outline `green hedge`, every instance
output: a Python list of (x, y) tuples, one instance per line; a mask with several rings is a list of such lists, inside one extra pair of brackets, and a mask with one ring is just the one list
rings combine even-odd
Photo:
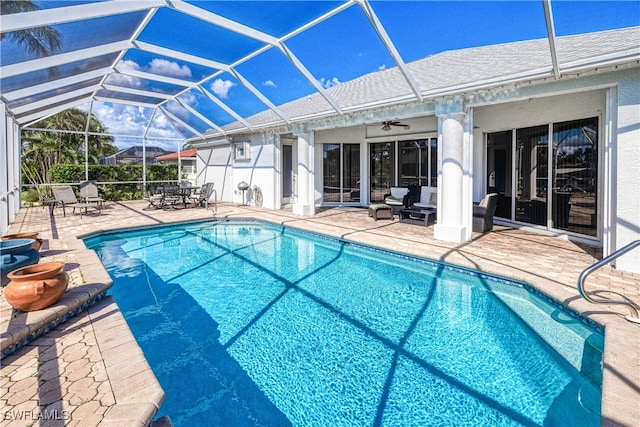
[[(112, 201), (133, 200), (143, 199), (141, 184), (120, 184), (115, 182), (132, 181), (142, 181), (143, 175), (143, 165), (88, 165), (88, 179), (100, 182), (114, 182), (114, 184), (99, 184), (99, 191), (102, 198)], [(85, 165), (59, 164), (52, 166), (50, 171), (52, 183), (71, 183), (85, 180)], [(147, 165), (147, 181), (177, 181), (178, 171), (178, 165)], [(147, 184), (148, 191), (156, 184)]]

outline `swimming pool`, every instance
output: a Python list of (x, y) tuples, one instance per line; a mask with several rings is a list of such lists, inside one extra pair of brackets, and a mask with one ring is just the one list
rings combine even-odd
[(177, 427), (197, 425), (403, 426), (450, 425), (600, 425), (600, 412), (603, 335), (600, 329), (550, 301), (523, 284), (435, 262), (395, 254), (266, 223), (221, 221), (184, 224), (101, 234), (84, 240), (86, 245), (96, 251), (114, 281), (112, 293), (167, 395), (158, 415), (169, 415)]

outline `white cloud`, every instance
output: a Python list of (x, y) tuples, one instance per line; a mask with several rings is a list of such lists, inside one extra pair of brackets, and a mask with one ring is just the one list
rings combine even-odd
[(320, 81), (321, 85), (326, 89), (339, 85), (341, 83), (337, 77), (334, 77), (330, 79), (325, 79), (324, 77), (320, 79)]
[(236, 85), (236, 84), (228, 80), (216, 79), (210, 86), (211, 90), (218, 96), (221, 98), (228, 98), (228, 94), (231, 88)]
[(381, 65), (376, 69), (381, 70), (385, 70), (387, 68), (386, 64), (383, 64)]
[(147, 69), (149, 72), (158, 74), (166, 76), (181, 77), (191, 77), (192, 75), (190, 68), (185, 65), (180, 66), (179, 64), (173, 61), (169, 61), (164, 59), (156, 58), (149, 62)]
[[(142, 86), (142, 82), (140, 78), (123, 74), (113, 73), (108, 76), (106, 83), (133, 88), (139, 88)], [(123, 71), (130, 70), (138, 71), (141, 69), (139, 65), (132, 61), (128, 60), (124, 60), (119, 63), (118, 68)]]
[[(121, 104), (103, 103), (96, 102), (93, 107), (93, 112), (107, 129), (107, 131), (117, 135), (142, 136), (147, 128), (152, 111), (152, 109)], [(124, 72), (128, 70), (138, 71), (142, 70), (173, 77), (191, 77), (191, 70), (186, 66), (180, 66), (178, 63), (157, 58), (149, 62), (145, 67), (133, 61), (127, 60), (121, 61), (118, 67)], [(149, 129), (147, 136), (157, 138), (177, 138), (181, 137), (166, 118), (164, 114), (156, 113)], [(144, 80), (137, 77), (114, 73), (107, 78), (108, 83), (134, 88), (142, 88)], [(115, 144), (120, 148), (142, 144), (142, 139), (126, 138), (115, 136)], [(179, 98), (184, 102), (191, 105), (197, 104), (197, 98), (192, 94), (184, 94)], [(175, 150), (175, 141), (154, 141), (152, 145), (174, 147), (170, 150)], [(179, 110), (183, 109), (174, 103), (169, 103), (168, 106), (176, 106), (172, 110)]]
[[(93, 112), (107, 129), (108, 131), (119, 135), (142, 136), (146, 129), (152, 109), (150, 109), (127, 105), (104, 103), (94, 103)], [(156, 114), (149, 131), (149, 136), (171, 138), (180, 137), (163, 114)], [(142, 139), (136, 139), (134, 143), (128, 142), (122, 143), (125, 139), (116, 137), (116, 145), (121, 148), (128, 146), (142, 144)]]
[(272, 80), (268, 80), (264, 82), (263, 81), (263, 86), (277, 87), (277, 86)]

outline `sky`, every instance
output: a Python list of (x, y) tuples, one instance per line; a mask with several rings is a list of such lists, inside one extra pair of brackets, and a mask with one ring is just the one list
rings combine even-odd
[[(408, 62), (449, 50), (547, 37), (542, 0), (502, 1), (395, 1), (372, 0), (371, 5), (404, 61)], [(396, 66), (360, 7), (356, 5), (305, 31), (285, 40), (285, 44), (323, 87), (328, 88), (375, 71)], [(263, 47), (264, 43), (212, 25), (167, 8), (160, 8), (136, 40), (231, 64)], [(219, 72), (215, 69), (137, 50), (129, 50), (120, 61), (119, 69), (147, 72), (194, 82), (210, 77), (203, 87), (243, 118), (269, 108), (249, 91), (237, 77), (227, 72)], [(194, 5), (279, 38), (338, 6), (343, 2), (311, 1), (193, 1)], [(636, 0), (618, 1), (584, 1), (552, 0), (556, 35), (561, 36), (640, 25), (640, 6)], [(305, 96), (315, 91), (311, 84), (277, 48), (271, 48), (235, 67), (238, 73), (274, 104), (279, 105)], [(145, 15), (139, 12), (92, 20), (90, 33), (86, 21), (54, 26), (63, 36), (65, 52), (128, 38)], [(153, 109), (120, 104), (94, 103), (92, 111), (112, 133), (120, 135), (143, 135), (149, 122)], [(179, 96), (181, 102), (203, 113), (208, 119), (221, 126), (236, 121), (234, 117), (197, 90)], [(109, 84), (169, 94), (178, 94), (184, 87), (166, 83), (158, 83), (136, 76), (117, 74), (106, 80)], [(191, 137), (194, 133), (161, 114), (156, 114), (148, 133), (150, 137), (171, 138)], [(31, 59), (6, 36), (1, 43), (0, 59), (3, 65)], [(165, 108), (199, 132), (204, 132), (210, 125), (198, 119), (173, 100)], [(26, 79), (1, 79), (3, 92), (32, 79), (45, 78), (34, 73)], [(118, 137), (115, 142), (120, 148), (140, 144), (142, 140)], [(44, 8), (80, 3), (71, 1), (35, 2)], [(175, 141), (157, 140), (154, 144), (173, 151), (180, 144)], [(110, 64), (114, 55), (94, 59), (94, 64)]]

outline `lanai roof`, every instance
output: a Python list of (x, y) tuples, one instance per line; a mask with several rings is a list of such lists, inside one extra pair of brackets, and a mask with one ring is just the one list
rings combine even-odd
[[(493, 2), (483, 2), (483, 16), (473, 15), (480, 2), (396, 2), (360, 0), (320, 1), (270, 1), (250, 2), (161, 0), (37, 1), (42, 10), (3, 14), (1, 18), (2, 46), (0, 54), (0, 93), (9, 113), (22, 127), (36, 126), (38, 121), (65, 109), (83, 105), (95, 114), (121, 106), (118, 136), (129, 136), (127, 113), (147, 122), (143, 135), (153, 138), (198, 139), (210, 135), (224, 136), (279, 124), (288, 125), (309, 117), (342, 116), (356, 110), (396, 102), (424, 102), (432, 97), (494, 83), (512, 82), (520, 78), (555, 78), (589, 68), (638, 62), (638, 27), (558, 38), (550, 0), (538, 2), (513, 2), (515, 25), (529, 25), (530, 41), (506, 37), (498, 44), (462, 49), (469, 40), (444, 52), (434, 51), (430, 40), (414, 38), (415, 33), (446, 39), (456, 29), (457, 11), (468, 9), (474, 20), (491, 17)], [(16, 34), (49, 25), (61, 35), (60, 51), (49, 56), (33, 55), (16, 42)], [(414, 23), (436, 24), (439, 9), (452, 22), (437, 27), (442, 34), (419, 32)], [(340, 32), (340, 45), (323, 44), (329, 33)], [(469, 34), (468, 39), (483, 44), (482, 34)], [(396, 23), (406, 21), (408, 29)]]

